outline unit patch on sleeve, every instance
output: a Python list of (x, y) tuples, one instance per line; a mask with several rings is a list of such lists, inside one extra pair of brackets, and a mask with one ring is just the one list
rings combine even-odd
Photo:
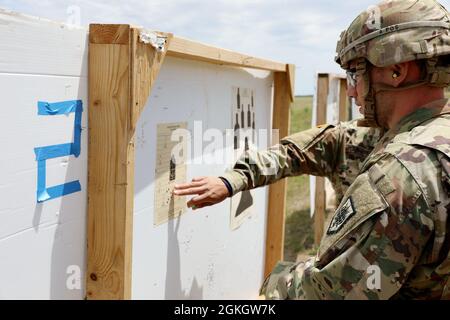
[(327, 235), (332, 235), (337, 233), (346, 223), (355, 213), (355, 210), (352, 198), (350, 196), (345, 203), (340, 207), (334, 216), (331, 222), (327, 232)]

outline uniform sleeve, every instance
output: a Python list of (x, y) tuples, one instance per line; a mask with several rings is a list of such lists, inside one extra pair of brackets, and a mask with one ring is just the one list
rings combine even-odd
[(298, 264), (279, 264), (265, 282), (260, 292), (270, 299), (388, 299), (394, 296), (405, 283), (410, 273), (421, 257), (434, 229), (434, 225), (430, 208), (420, 188), (407, 170), (393, 156), (388, 156), (376, 164), (367, 172), (359, 176), (349, 189), (332, 219), (322, 240), (317, 257), (313, 262)]
[(330, 125), (323, 127), (317, 127), (283, 138), (280, 144), (276, 145), (265, 151), (258, 152), (254, 151), (248, 151), (237, 161), (232, 170), (228, 171), (221, 176), (229, 181), (233, 189), (233, 195), (241, 191), (255, 188), (273, 183), (285, 177), (306, 174), (321, 176), (331, 175), (336, 164), (338, 150), (344, 148), (343, 142), (344, 136), (340, 127), (336, 127)]

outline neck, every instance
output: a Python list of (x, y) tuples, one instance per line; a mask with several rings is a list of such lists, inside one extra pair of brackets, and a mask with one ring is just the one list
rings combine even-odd
[(444, 90), (441, 88), (434, 88), (426, 86), (422, 86), (414, 89), (397, 92), (391, 96), (392, 109), (392, 113), (388, 120), (388, 127), (391, 128), (395, 126), (401, 119), (413, 112), (430, 103), (434, 101), (439, 100), (444, 98)]

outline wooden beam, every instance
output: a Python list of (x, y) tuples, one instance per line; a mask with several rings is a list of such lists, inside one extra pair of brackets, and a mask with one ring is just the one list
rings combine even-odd
[(207, 45), (182, 38), (177, 37), (173, 37), (168, 50), (168, 55), (170, 56), (202, 61), (217, 64), (261, 69), (279, 72), (286, 72), (286, 64), (253, 57), (243, 54)]
[(89, 32), (89, 40), (90, 44), (119, 44), (128, 45), (129, 41), (130, 31), (130, 25), (110, 24), (91, 24)]
[(296, 68), (295, 70), (295, 65), (291, 64), (288, 64), (287, 67), (287, 71), (289, 83), (289, 86), (290, 90), (289, 90), (291, 102), (294, 102), (295, 96), (295, 74)]
[(349, 100), (347, 94), (347, 81), (346, 79), (342, 79), (340, 80), (339, 99), (339, 121), (346, 121), (350, 120), (350, 115), (348, 101)]
[[(315, 203), (314, 216), (314, 224), (315, 244), (319, 245), (323, 235), (324, 230), (325, 216), (326, 205), (325, 182), (325, 177), (316, 177)], [(329, 87), (329, 76), (326, 74), (319, 74), (318, 78), (317, 89), (317, 124), (321, 125), (326, 123), (327, 115), (327, 103)]]
[[(130, 159), (128, 134), (130, 98), (130, 45), (121, 41), (117, 45), (112, 39), (129, 39), (130, 26), (122, 25), (116, 27), (116, 34), (112, 33), (113, 26), (106, 26), (90, 25), (90, 40), (95, 39), (89, 46), (89, 140), (88, 163), (88, 246), (87, 299), (126, 299), (131, 297), (131, 290), (129, 278), (131, 273), (131, 267), (125, 262), (131, 258), (130, 221), (132, 217), (129, 213), (130, 204), (127, 198), (130, 178), (127, 164)], [(109, 38), (112, 44), (106, 43)], [(128, 32), (128, 36), (122, 35)]]
[(156, 80), (165, 57), (173, 35), (169, 33), (155, 32), (160, 36), (166, 38), (166, 49), (161, 52), (157, 52), (152, 46), (139, 41), (140, 30), (137, 28), (131, 28), (131, 51), (132, 49), (131, 78), (133, 91), (131, 96), (133, 109), (132, 107), (130, 124), (131, 124), (130, 132), (134, 133), (137, 122), (147, 102), (151, 90)]
[[(265, 278), (272, 271), (277, 262), (283, 259), (284, 245), (285, 217), (286, 201), (287, 181), (284, 179), (273, 184), (269, 188), (269, 204), (267, 222), (266, 243), (265, 266)], [(274, 75), (274, 96), (273, 119), (273, 129), (278, 129), (280, 138), (288, 135), (290, 126), (290, 106), (291, 102), (290, 95), (291, 88), (289, 81), (293, 82), (293, 77), (291, 81), (287, 72), (276, 72)]]
[(88, 250), (87, 273), (87, 299), (131, 299), (131, 291), (133, 213), (134, 191), (134, 130), (141, 111), (145, 105), (153, 82), (164, 57), (157, 57), (152, 46), (145, 47), (137, 42), (137, 31), (128, 25), (90, 25), (89, 61), (89, 125), (88, 170)]

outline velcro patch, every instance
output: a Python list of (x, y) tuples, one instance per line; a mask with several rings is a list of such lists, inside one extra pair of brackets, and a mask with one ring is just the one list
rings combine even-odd
[(355, 213), (356, 212), (354, 206), (353, 202), (352, 197), (349, 197), (346, 202), (342, 205), (338, 212), (335, 214), (331, 222), (327, 232), (327, 235), (332, 235), (337, 233), (345, 224)]
[(342, 240), (354, 230), (373, 216), (385, 210), (389, 206), (387, 201), (370, 178), (367, 171), (358, 176), (352, 185), (348, 189), (344, 198), (330, 222), (324, 237), (321, 242), (318, 254), (319, 259), (323, 257), (329, 249), (336, 245), (340, 241)]

